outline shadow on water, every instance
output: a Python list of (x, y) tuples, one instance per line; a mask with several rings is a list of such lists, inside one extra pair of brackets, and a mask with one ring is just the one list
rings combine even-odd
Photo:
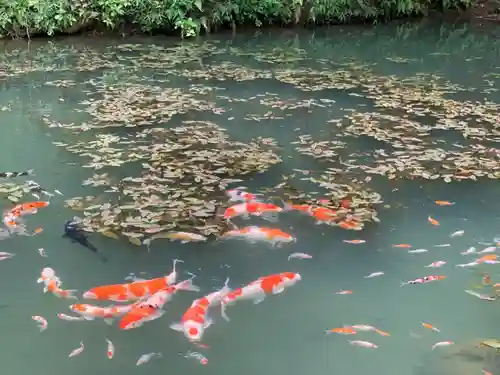
[[(297, 213), (282, 214), (276, 226), (297, 236), (298, 242), (274, 250), (269, 245), (220, 240), (203, 244), (180, 244), (161, 240), (153, 242), (150, 252), (122, 240), (118, 241), (96, 234), (89, 234), (90, 241), (110, 259), (105, 264), (84, 247), (60, 239), (65, 221), (82, 213), (66, 208), (61, 197), (54, 197), (49, 207), (26, 219), (30, 227), (43, 226), (44, 232), (38, 236), (10, 238), (0, 243), (0, 250), (16, 252), (14, 259), (2, 263), (0, 279), (2, 286), (1, 317), (2, 367), (11, 374), (33, 373), (54, 375), (120, 371), (124, 375), (136, 373), (134, 363), (143, 352), (162, 352), (164, 357), (143, 366), (150, 373), (203, 371), (208, 374), (255, 373), (320, 374), (340, 373), (469, 375), (468, 359), (442, 361), (451, 348), (429, 349), (437, 341), (452, 340), (468, 348), (476, 338), (497, 337), (498, 304), (476, 300), (462, 291), (479, 285), (483, 270), (490, 272), (495, 283), (500, 277), (493, 265), (460, 270), (453, 265), (473, 260), (458, 253), (500, 235), (497, 181), (492, 180), (448, 182), (406, 178), (391, 180), (376, 175), (364, 185), (380, 193), (384, 202), (378, 206), (380, 223), (369, 223), (359, 232), (315, 224), (311, 217)], [(251, 191), (273, 186), (298, 169), (321, 174), (333, 165), (342, 168), (353, 152), (359, 154), (361, 163), (375, 163), (375, 150), (395, 151), (394, 147), (383, 139), (366, 135), (342, 137), (348, 145), (331, 164), (296, 152), (297, 137), (309, 134), (317, 141), (331, 141), (345, 130), (331, 119), (353, 124), (351, 115), (382, 111), (366, 94), (372, 84), (320, 88), (327, 78), (312, 74), (305, 81), (286, 79), (284, 72), (294, 69), (295, 76), (309, 71), (342, 72), (361, 77), (367, 66), (373, 77), (390, 77), (409, 88), (411, 80), (424, 73), (431, 88), (447, 82), (458, 87), (449, 97), (460, 100), (500, 102), (492, 80), (498, 84), (498, 40), (479, 33), (462, 34), (460, 27), (423, 24), (370, 28), (347, 27), (294, 34), (267, 31), (255, 36), (220, 37), (181, 43), (163, 38), (136, 38), (117, 40), (80, 38), (50, 42), (8, 45), (0, 62), (0, 72), (6, 71), (0, 92), (2, 171), (36, 169), (36, 181), (46, 188), (62, 190), (66, 198), (102, 194), (103, 190), (81, 186), (95, 171), (84, 167), (92, 157), (73, 154), (52, 142), (90, 143), (103, 134), (137, 138), (143, 129), (124, 127), (149, 117), (139, 112), (158, 102), (138, 99), (146, 87), (156, 87), (151, 97), (174, 88), (181, 89), (169, 97), (185, 104), (160, 120), (151, 119), (152, 127), (175, 128), (187, 121), (211, 121), (228, 130), (229, 137), (246, 142), (258, 136), (276, 138), (283, 162), (263, 173), (252, 174), (241, 182)], [(231, 323), (221, 321), (217, 308), (210, 313), (215, 323), (206, 333), (206, 355), (211, 362), (205, 367), (178, 355), (194, 349), (181, 335), (169, 329), (170, 322), (178, 321), (198, 293), (179, 293), (168, 306), (165, 317), (128, 332), (98, 320), (90, 322), (67, 322), (56, 319), (57, 312), (68, 313), (69, 302), (44, 293), (36, 282), (42, 267), (52, 266), (68, 288), (84, 291), (98, 285), (122, 282), (131, 272), (140, 277), (157, 277), (170, 272), (173, 258), (182, 258), (181, 279), (193, 272), (204, 294), (219, 288), (228, 276), (234, 288), (268, 274), (287, 271), (300, 272), (304, 280), (293, 288), (258, 305), (242, 302), (228, 308)], [(375, 351), (348, 345), (349, 337), (323, 334), (324, 330), (351, 324), (371, 324), (391, 335), (383, 338), (374, 332), (358, 332), (355, 339), (372, 341), (380, 347)], [(460, 131), (430, 129), (435, 149), (456, 143), (494, 147), (495, 140), (464, 139)], [(140, 175), (143, 161), (135, 161), (118, 168), (105, 168), (94, 173), (109, 173), (113, 179)], [(94, 123), (96, 115), (119, 117), (118, 126), (101, 129), (69, 128), (68, 124)], [(88, 108), (114, 91), (125, 91), (135, 87), (141, 89), (89, 114)], [(435, 115), (418, 116), (403, 108), (392, 108), (390, 113), (428, 125), (435, 125)], [(433, 274), (445, 274), (448, 279), (426, 285), (399, 286), (400, 282)], [(296, 188), (326, 194), (324, 190), (295, 174)], [(50, 327), (40, 334), (30, 316), (44, 315)], [(106, 357), (105, 336), (116, 344), (116, 357), (110, 362)], [(424, 254), (408, 254), (408, 249), (392, 247), (397, 243), (430, 250)], [(286, 260), (292, 251), (312, 254), (313, 260)], [(193, 107), (182, 94), (211, 104), (202, 110)], [(85, 352), (70, 361), (66, 356), (84, 340)], [(239, 225), (272, 225), (254, 218), (234, 220)], [(423, 329), (420, 321), (427, 321), (441, 329), (440, 334)], [(440, 259), (448, 263), (439, 270), (423, 267)], [(171, 49), (157, 62), (153, 55), (163, 47)], [(435, 205), (437, 199), (456, 203), (446, 208)], [(380, 270), (386, 274), (369, 280), (364, 277)], [(441, 223), (437, 228), (428, 223), (429, 215)], [(366, 243), (355, 245), (343, 240), (365, 239)], [(49, 258), (41, 258), (36, 249), (43, 247)], [(353, 290), (353, 295), (335, 295), (339, 290)], [(464, 236), (450, 238), (451, 233), (464, 229)], [(168, 59), (171, 54), (183, 63)], [(5, 199), (4, 209), (13, 206)]]

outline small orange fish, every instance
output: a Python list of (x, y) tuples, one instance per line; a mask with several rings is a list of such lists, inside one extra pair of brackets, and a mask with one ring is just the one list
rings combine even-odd
[(393, 244), (392, 247), (395, 248), (412, 248), (412, 245), (408, 244)]
[[(337, 292), (334, 294), (341, 295), (346, 295), (354, 293), (350, 290), (342, 290)], [(500, 287), (500, 284), (498, 284), (499, 285)]]
[(439, 226), (440, 225), (439, 221), (438, 221), (435, 219), (429, 216), (428, 215), (428, 219), (429, 223), (430, 223), (435, 226)]
[(43, 228), (39, 228), (41, 227), (37, 228), (36, 228), (33, 233), (33, 235), (39, 234), (43, 232)]
[(358, 239), (354, 240), (343, 240), (343, 242), (351, 244), (362, 244), (366, 242), (365, 240), (361, 240)]
[(440, 200), (436, 200), (435, 202), (437, 205), (444, 206), (450, 206), (455, 204), (455, 202), (445, 201)]
[(326, 330), (325, 333), (336, 333), (346, 335), (352, 335), (358, 333), (355, 330), (350, 328), (345, 327), (343, 328), (334, 328), (330, 330)]
[(388, 337), (389, 335), (390, 337), (390, 334), (386, 332), (376, 329), (375, 332), (382, 336)]
[(437, 328), (433, 326), (432, 325), (425, 322), (421, 322), (421, 323), (423, 327), (431, 330), (435, 332), (439, 332), (441, 331)]

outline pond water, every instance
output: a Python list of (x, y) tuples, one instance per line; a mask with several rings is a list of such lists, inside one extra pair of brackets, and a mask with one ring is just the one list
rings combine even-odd
[[(479, 289), (483, 272), (490, 272), (494, 283), (500, 280), (494, 264), (459, 269), (454, 265), (472, 262), (478, 255), (460, 255), (471, 245), (482, 251), (500, 235), (497, 176), (499, 161), (495, 151), (483, 152), (480, 147), (495, 148), (500, 100), (500, 42), (491, 29), (473, 30), (466, 26), (444, 26), (424, 23), (361, 28), (349, 27), (310, 32), (260, 32), (256, 35), (216, 36), (201, 40), (181, 42), (166, 38), (97, 39), (79, 38), (27, 42), (5, 42), (0, 61), (1, 171), (35, 170), (34, 180), (47, 191), (60, 190), (65, 196), (54, 195), (48, 207), (25, 219), (30, 231), (39, 226), (45, 230), (35, 237), (15, 236), (0, 242), (0, 250), (17, 254), (0, 264), (1, 303), (1, 361), (8, 374), (79, 374), (112, 372), (161, 374), (166, 373), (256, 374), (260, 373), (295, 374), (438, 374), (431, 361), (450, 352), (451, 347), (430, 348), (437, 342), (451, 340), (457, 345), (468, 345), (476, 339), (500, 337), (498, 302), (485, 302), (463, 292), (465, 288), (492, 295), (488, 288)], [(381, 222), (368, 221), (362, 231), (348, 231), (335, 226), (315, 225), (313, 218), (293, 212), (281, 214), (276, 224), (258, 218), (233, 220), (236, 225), (275, 226), (297, 237), (297, 242), (274, 249), (270, 245), (231, 241), (182, 244), (165, 240), (154, 240), (148, 253), (146, 247), (92, 233), (88, 239), (110, 259), (105, 264), (86, 248), (62, 238), (64, 221), (84, 213), (70, 209), (64, 200), (89, 195), (102, 196), (104, 189), (81, 185), (95, 173), (108, 173), (112, 179), (141, 175), (141, 160), (132, 160), (133, 144), (119, 145), (132, 163), (92, 171), (92, 154), (105, 155), (103, 143), (82, 156), (67, 147), (83, 148), (104, 134), (133, 139), (147, 127), (170, 128), (185, 126), (187, 121), (207, 121), (226, 129), (230, 138), (245, 143), (258, 136), (278, 140), (281, 163), (263, 167), (262, 173), (250, 174), (231, 186), (246, 185), (250, 192), (275, 185), (293, 172), (295, 188), (328, 194), (304, 178), (323, 176), (329, 167), (359, 166), (333, 176), (334, 181), (379, 193), (383, 203), (373, 205)], [(99, 285), (122, 283), (130, 273), (146, 279), (169, 274), (174, 258), (182, 259), (180, 279), (193, 272), (201, 293), (181, 292), (168, 304), (166, 315), (139, 328), (125, 331), (99, 320), (80, 322), (58, 320), (56, 313), (69, 313), (69, 301), (44, 292), (36, 281), (43, 267), (53, 267), (67, 288), (83, 291)], [(202, 340), (207, 348), (196, 347), (168, 326), (179, 319), (194, 299), (221, 287), (228, 276), (234, 289), (263, 276), (286, 271), (300, 272), (303, 280), (280, 295), (268, 297), (263, 303), (240, 302), (228, 309), (231, 322), (221, 320), (218, 307), (209, 312), (214, 321)], [(377, 154), (382, 165), (405, 160), (409, 146), (424, 143), (409, 159), (440, 149), (443, 153), (461, 151), (461, 159), (439, 159), (408, 172), (410, 161), (390, 178), (369, 174), (365, 168)], [(323, 331), (355, 324), (368, 324), (391, 334), (387, 338), (374, 332), (361, 332), (349, 337)], [(337, 153), (323, 157), (332, 145), (312, 147), (310, 141), (297, 146), (298, 137), (310, 134), (313, 140), (346, 142)], [(400, 282), (430, 275), (446, 275), (446, 280), (400, 287)], [(136, 368), (137, 358), (148, 352), (162, 352), (162, 357)], [(205, 366), (184, 356), (189, 350), (203, 353), (210, 362)], [(466, 375), (480, 374), (484, 364), (476, 361), (468, 368), (456, 359)], [(31, 318), (35, 314), (48, 319), (48, 329), (40, 333)], [(349, 340), (365, 340), (379, 345), (376, 350), (349, 345)], [(111, 361), (106, 358), (106, 337), (115, 343), (116, 353)], [(426, 248), (426, 253), (412, 254), (394, 244), (411, 244), (413, 249)], [(67, 356), (83, 340), (86, 351), (70, 360)], [(472, 176), (480, 170), (493, 175), (457, 181), (455, 176)], [(307, 252), (313, 259), (286, 259), (293, 252)], [(424, 268), (435, 260), (448, 262), (441, 269)], [(296, 150), (300, 145), (316, 152), (317, 159)], [(422, 327), (423, 320), (440, 329), (438, 333)], [(437, 176), (434, 181), (418, 177), (426, 171)], [(380, 156), (380, 149), (396, 158), (392, 161)], [(454, 202), (449, 206), (436, 205), (435, 200)], [(335, 295), (339, 290), (353, 290), (351, 295)], [(3, 209), (13, 207), (5, 194)], [(365, 240), (363, 244), (349, 244), (343, 240)], [(439, 227), (428, 223), (429, 216), (439, 221)], [(380, 270), (384, 276), (364, 278)], [(40, 257), (38, 249), (44, 248), (48, 258)], [(27, 193), (20, 202), (34, 199)], [(22, 185), (25, 177), (11, 180)], [(463, 229), (463, 236), (449, 235)], [(460, 374), (454, 369), (441, 373)], [(112, 194), (105, 193), (101, 205)]]

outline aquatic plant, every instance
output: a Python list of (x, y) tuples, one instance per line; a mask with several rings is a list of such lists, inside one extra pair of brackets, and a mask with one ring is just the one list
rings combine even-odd
[(320, 25), (369, 20), (382, 20), (426, 14), (431, 8), (464, 8), (474, 4), (474, 0), (448, 0), (440, 2), (424, 0), (382, 0), (374, 2), (362, 0), (182, 0), (10, 0), (4, 0), (0, 6), (0, 36), (27, 37), (35, 35), (53, 35), (57, 33), (73, 33), (102, 25), (108, 29), (121, 30), (123, 26), (137, 26), (143, 32), (174, 32), (183, 37), (197, 36), (201, 31), (210, 32), (215, 29), (226, 27), (235, 28), (239, 25), (251, 25), (257, 27), (268, 25)]

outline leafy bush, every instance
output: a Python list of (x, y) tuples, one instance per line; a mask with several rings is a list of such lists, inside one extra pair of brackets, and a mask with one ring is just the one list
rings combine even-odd
[(23, 37), (38, 34), (52, 35), (61, 32), (74, 32), (99, 24), (104, 25), (111, 30), (125, 24), (135, 24), (142, 32), (177, 32), (183, 37), (190, 37), (222, 27), (235, 27), (239, 25), (253, 25), (257, 27), (268, 25), (280, 25), (306, 24), (315, 25), (350, 22), (360, 20), (374, 20), (426, 14), (428, 8), (462, 8), (470, 6), (474, 0), (291, 0), (0, 0), (0, 35), (6, 35)]

